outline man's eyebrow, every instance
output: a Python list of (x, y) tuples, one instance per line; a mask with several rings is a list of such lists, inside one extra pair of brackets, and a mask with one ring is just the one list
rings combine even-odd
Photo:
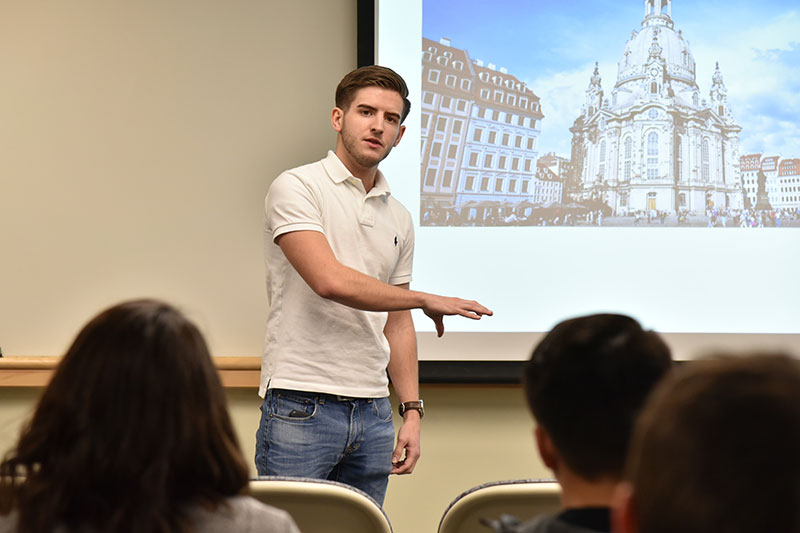
[[(358, 104), (356, 105), (357, 109), (361, 109), (369, 111), (377, 111), (377, 108), (374, 107), (367, 104)], [(384, 114), (398, 118), (400, 118), (400, 113), (396, 113), (392, 111), (385, 111)]]

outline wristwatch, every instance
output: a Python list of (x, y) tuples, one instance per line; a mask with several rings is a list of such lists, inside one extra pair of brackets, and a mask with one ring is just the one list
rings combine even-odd
[(398, 407), (398, 411), (401, 417), (409, 410), (417, 410), (420, 415), (420, 420), (424, 415), (423, 402), (424, 401), (420, 399), (419, 401), (412, 401), (408, 402), (400, 403)]

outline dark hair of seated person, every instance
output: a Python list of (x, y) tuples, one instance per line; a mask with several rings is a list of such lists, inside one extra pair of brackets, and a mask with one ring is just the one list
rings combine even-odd
[(529, 407), (537, 422), (546, 430), (564, 461), (577, 474), (588, 481), (621, 477), (636, 416), (657, 382), (670, 371), (672, 364), (670, 350), (657, 333), (646, 330), (633, 318), (617, 314), (596, 314), (566, 320), (556, 325), (535, 348), (524, 370), (524, 388)]
[(191, 506), (216, 507), (228, 497), (241, 493), (248, 483), (248, 470), (240, 450), (227, 409), (223, 388), (203, 337), (195, 326), (176, 309), (157, 300), (140, 300), (121, 303), (99, 314), (82, 329), (55, 371), (17, 445), (0, 464), (0, 512), (17, 511), (19, 532), (42, 532), (64, 527), (65, 531), (182, 532), (192, 529), (185, 511)]

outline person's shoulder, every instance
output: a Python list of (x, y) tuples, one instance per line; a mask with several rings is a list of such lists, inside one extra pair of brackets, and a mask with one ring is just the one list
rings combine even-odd
[(262, 503), (250, 496), (237, 496), (226, 499), (215, 512), (200, 512), (197, 516), (196, 532), (201, 533), (221, 531), (253, 532), (260, 531), (266, 531), (278, 533), (297, 533), (298, 529), (288, 512)]
[(10, 514), (4, 515), (0, 515), (0, 533), (14, 533), (17, 528), (17, 512), (11, 512)]

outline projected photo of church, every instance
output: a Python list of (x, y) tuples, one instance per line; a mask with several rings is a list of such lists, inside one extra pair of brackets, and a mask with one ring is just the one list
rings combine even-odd
[[(585, 43), (553, 42), (549, 55), (534, 38), (558, 33), (558, 27), (537, 16), (537, 2), (519, 2), (519, 10), (530, 11), (528, 18), (502, 12), (506, 3), (488, 9), (471, 3), (478, 12), (458, 8), (453, 0), (424, 0), (423, 5), (420, 215), (421, 226), (620, 226), (643, 227), (800, 227), (800, 134), (796, 105), (780, 111), (759, 107), (757, 98), (778, 99), (766, 80), (761, 95), (753, 77), (742, 76), (740, 63), (722, 64), (715, 57), (711, 32), (685, 36), (673, 14), (673, 0), (626, 0), (645, 9), (641, 19), (619, 20), (611, 13), (604, 14), (618, 26), (638, 27), (631, 32), (610, 35), (604, 27), (594, 46), (591, 33)], [(530, 53), (512, 39), (503, 47), (504, 35), (491, 36), (491, 27), (515, 34), (513, 17), (540, 22), (526, 29), (532, 37)], [(800, 65), (800, 49), (795, 39), (790, 50), (766, 55), (759, 65), (779, 73), (790, 61)], [(583, 11), (570, 4), (554, 15), (552, 3), (541, 9), (566, 26)], [(679, 0), (691, 28), (702, 28), (687, 0)], [(702, 64), (697, 64), (689, 38), (701, 41)], [(725, 67), (735, 70), (736, 83), (726, 86)], [(472, 57), (472, 38), (477, 49), (500, 57)], [(591, 3), (593, 10), (614, 10), (606, 3)], [(798, 82), (794, 79), (781, 90), (798, 91)], [(491, 18), (513, 18), (506, 24), (496, 24)], [(616, 65), (602, 59), (614, 54)], [(458, 34), (464, 42), (442, 36)], [(559, 62), (559, 50), (570, 55)], [(800, 32), (795, 14), (795, 36)]]

